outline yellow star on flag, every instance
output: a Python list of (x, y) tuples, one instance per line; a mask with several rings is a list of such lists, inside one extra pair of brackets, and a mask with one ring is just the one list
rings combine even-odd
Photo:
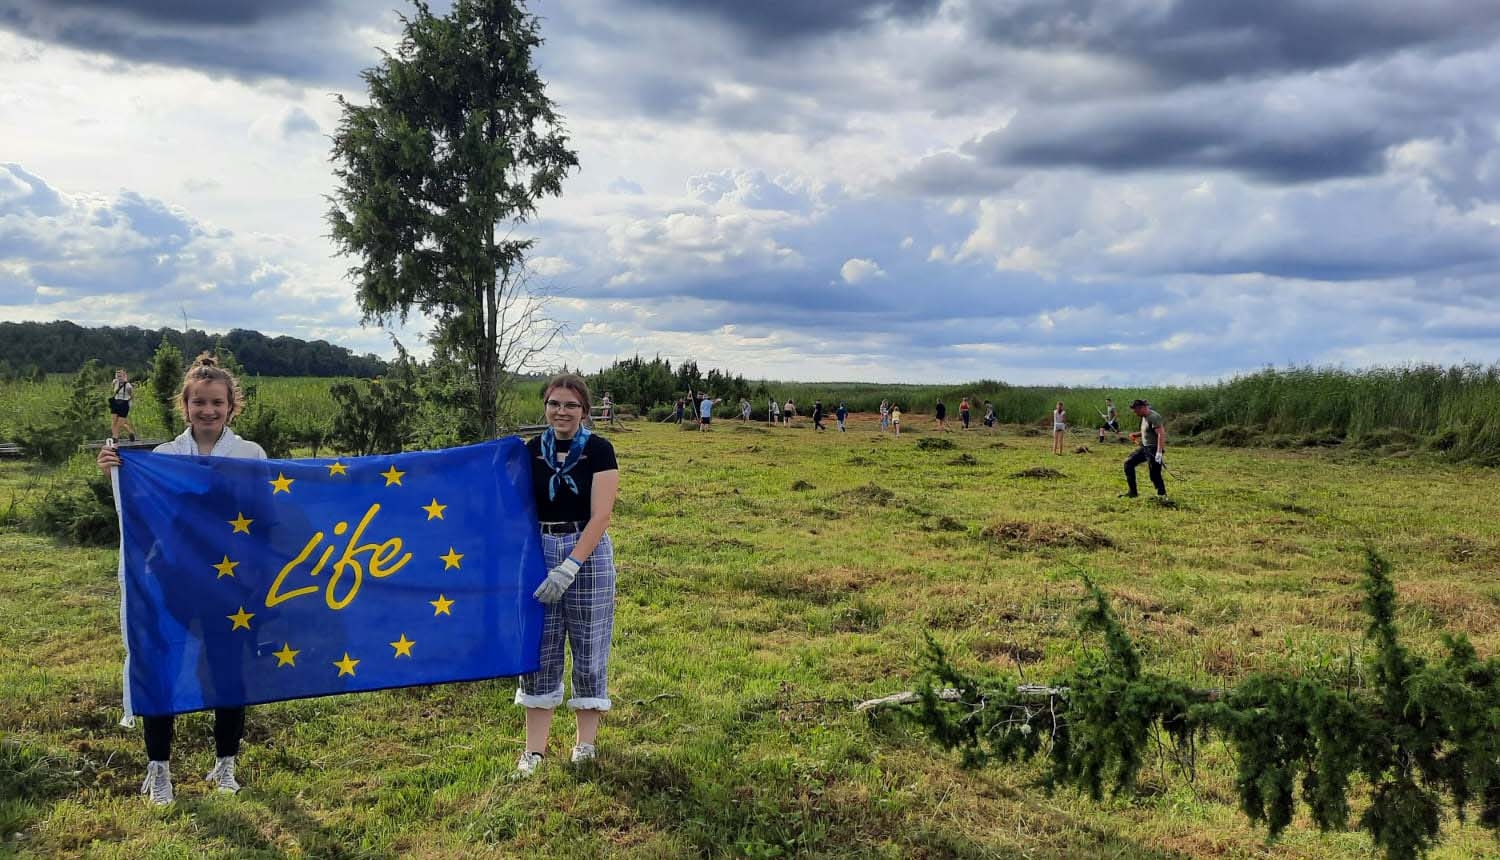
[(278, 478), (268, 482), (273, 486), (273, 495), (283, 492), (290, 493), (291, 484), (295, 481), (292, 479), (286, 478), (282, 472), (278, 472)]
[(245, 518), (242, 512), (238, 512), (235, 520), (227, 521), (233, 528), (233, 533), (241, 533), (250, 534), (249, 525), (255, 520)]
[(301, 651), (290, 649), (290, 645), (284, 642), (283, 649), (272, 653), (278, 660), (277, 667), (287, 666), (291, 666), (295, 667), (295, 658)]
[(222, 578), (226, 576), (234, 577), (234, 568), (240, 563), (229, 560), (226, 554), (221, 562), (212, 566), (219, 572), (216, 578)]
[(347, 476), (347, 466), (340, 461), (336, 461), (327, 465), (327, 468), (330, 476), (339, 475), (343, 475)]
[(443, 513), (447, 506), (439, 504), (434, 497), (429, 506), (423, 506), (423, 510), (427, 512), (429, 521), (433, 519), (444, 519)]
[(415, 642), (407, 639), (404, 633), (402, 633), (400, 639), (397, 641), (389, 643), (395, 650), (395, 657), (399, 657), (404, 656), (411, 657), (411, 649)]
[(333, 664), (339, 668), (338, 678), (346, 675), (355, 676), (354, 668), (361, 660), (351, 659), (345, 651), (342, 661), (334, 661)]
[(392, 465), (386, 472), (380, 473), (386, 480), (386, 486), (396, 485), (401, 486), (401, 479), (406, 473), (398, 470)]
[(249, 622), (254, 616), (254, 614), (245, 612), (243, 606), (240, 606), (237, 613), (225, 617), (233, 622), (232, 630), (242, 629), (251, 630)]
[(448, 553), (438, 557), (445, 561), (444, 570), (450, 569), (460, 569), (460, 561), (464, 556), (455, 552), (451, 545)]
[(451, 618), (451, 613), (450, 609), (454, 601), (447, 599), (441, 593), (438, 600), (428, 602), (435, 607), (435, 611), (434, 616), (441, 615), (449, 615)]

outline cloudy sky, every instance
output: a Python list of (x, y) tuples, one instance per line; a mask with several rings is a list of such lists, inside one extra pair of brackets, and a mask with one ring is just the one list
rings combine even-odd
[[(1500, 19), (1497, 0), (572, 0), (534, 0), (546, 40), (539, 61), (582, 165), (525, 231), (539, 240), (532, 270), (570, 330), (554, 360), (590, 369), (639, 351), (772, 378), (904, 381), (1189, 382), (1285, 363), (1373, 364), (1500, 360)], [(0, 0), (0, 319), (260, 329), (389, 353), (387, 335), (364, 327), (322, 221), (332, 182), (328, 136), (339, 120), (334, 92), (362, 99), (359, 72), (397, 41), (399, 4), (364, 0)]]

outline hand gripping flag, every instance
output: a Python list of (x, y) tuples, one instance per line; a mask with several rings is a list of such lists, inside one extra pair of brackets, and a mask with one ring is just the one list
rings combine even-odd
[(321, 460), (264, 460), (126, 453), (115, 484), (121, 527), (121, 622), (126, 644), (125, 719), (298, 698), (524, 674), (538, 668), (543, 608), (531, 595), (545, 573), (525, 445), (516, 437), (441, 451)]

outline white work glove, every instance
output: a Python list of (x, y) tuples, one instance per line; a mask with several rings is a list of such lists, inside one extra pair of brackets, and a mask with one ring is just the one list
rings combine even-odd
[(577, 573), (581, 567), (580, 563), (571, 557), (567, 557), (564, 561), (549, 571), (546, 578), (535, 591), (533, 596), (541, 602), (550, 604), (559, 600), (567, 589), (573, 582)]
[(1158, 465), (1164, 465), (1164, 452), (1158, 451), (1155, 455), (1155, 463)]

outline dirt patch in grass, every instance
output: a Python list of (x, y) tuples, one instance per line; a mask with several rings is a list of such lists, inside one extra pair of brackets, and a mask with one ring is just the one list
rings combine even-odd
[(964, 467), (977, 466), (980, 461), (971, 454), (965, 452), (948, 461), (948, 465), (953, 466), (962, 466)]
[(795, 492), (801, 492), (816, 489), (815, 485), (805, 480), (799, 479), (790, 486), (790, 489)]
[(1045, 467), (1034, 467), (1012, 473), (1010, 477), (1015, 478), (1044, 479), (1056, 479), (1066, 477), (1063, 473), (1057, 470)]
[(992, 523), (981, 531), (982, 537), (1010, 548), (1024, 550), (1054, 548), (1077, 548), (1091, 550), (1114, 547), (1114, 541), (1103, 533), (1089, 527), (1066, 524), (1011, 521)]
[(1078, 454), (1086, 454), (1090, 453), (1090, 448), (1087, 446), (1079, 446), (1074, 449), (1073, 453)]
[(928, 527), (932, 530), (950, 532), (957, 532), (966, 531), (967, 527), (964, 523), (949, 515), (941, 515)]
[(992, 449), (1007, 449), (1012, 447), (1006, 443), (1002, 441), (997, 441), (992, 443), (988, 447)]
[(757, 425), (747, 424), (734, 425), (735, 432), (765, 435), (770, 433), (769, 429)]
[(894, 492), (871, 482), (840, 494), (841, 500), (863, 505), (875, 505), (884, 506), (890, 504), (895, 498)]

